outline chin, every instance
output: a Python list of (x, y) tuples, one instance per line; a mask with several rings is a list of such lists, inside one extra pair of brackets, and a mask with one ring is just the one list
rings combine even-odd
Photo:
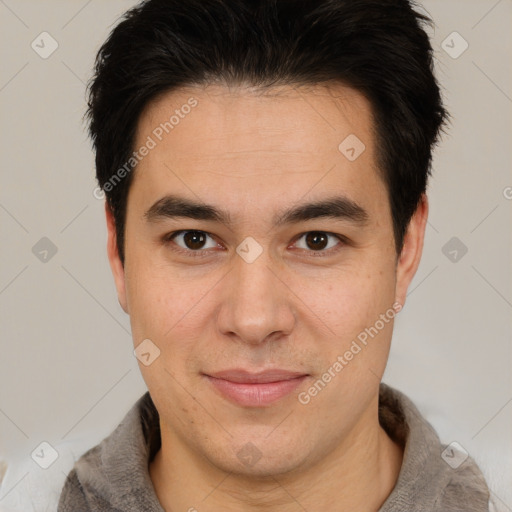
[(282, 442), (278, 442), (274, 444), (262, 440), (254, 443), (249, 441), (238, 443), (236, 449), (230, 446), (226, 447), (226, 452), (213, 454), (207, 456), (211, 463), (223, 471), (241, 477), (246, 477), (255, 480), (253, 478), (270, 479), (279, 475), (288, 474), (293, 472), (300, 468), (306, 461), (307, 457), (307, 453), (300, 453), (297, 449), (291, 445), (287, 446)]

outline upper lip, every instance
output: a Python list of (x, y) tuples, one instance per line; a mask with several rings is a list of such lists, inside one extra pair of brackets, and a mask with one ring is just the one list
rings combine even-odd
[(241, 369), (231, 369), (218, 372), (206, 374), (211, 377), (225, 380), (237, 383), (268, 383), (289, 380), (308, 375), (303, 372), (290, 371), (282, 369), (273, 369), (257, 372), (251, 372)]

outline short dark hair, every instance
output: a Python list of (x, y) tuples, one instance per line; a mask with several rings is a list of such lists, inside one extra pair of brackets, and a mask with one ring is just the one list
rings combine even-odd
[(113, 30), (97, 54), (94, 75), (89, 84), (87, 117), (96, 155), (97, 179), (114, 216), (120, 257), (124, 264), (124, 238), (127, 196), (133, 173), (129, 172), (117, 183), (105, 186), (120, 168), (130, 161), (139, 117), (148, 103), (164, 93), (181, 87), (219, 83), (227, 85), (244, 83), (264, 89), (279, 85), (317, 85), (332, 82), (353, 87), (371, 102), (375, 131), (378, 166), (388, 190), (397, 253), (401, 253), (405, 231), (431, 175), (432, 150), (447, 118), (433, 68), (433, 50), (422, 24), (431, 25), (430, 18), (414, 9), (413, 1), (402, 0), (147, 0), (128, 11)]

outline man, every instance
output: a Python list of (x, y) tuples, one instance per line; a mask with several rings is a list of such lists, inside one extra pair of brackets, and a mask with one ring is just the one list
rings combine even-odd
[(90, 91), (90, 130), (95, 146), (99, 193), (105, 193), (109, 258), (121, 306), (130, 316), (135, 350), (148, 390), (109, 437), (79, 458), (60, 495), (59, 511), (180, 511), (488, 511), (489, 492), (481, 473), (470, 457), (455, 468), (445, 462), (440, 439), (406, 396), (381, 382), (390, 348), (394, 319), (405, 303), (406, 292), (419, 264), (428, 212), (426, 190), (432, 151), (446, 116), (432, 69), (432, 48), (421, 24), (428, 20), (414, 11), (407, 0), (244, 1), (224, 0), (149, 0), (127, 13), (100, 50)]

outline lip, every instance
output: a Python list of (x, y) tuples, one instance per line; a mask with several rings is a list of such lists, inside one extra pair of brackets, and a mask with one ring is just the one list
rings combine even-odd
[(288, 395), (298, 387), (309, 375), (303, 373), (279, 369), (266, 370), (262, 372), (254, 373), (239, 369), (234, 369), (204, 375), (218, 393), (225, 398), (238, 405), (248, 407), (261, 407), (269, 405), (283, 398)]

